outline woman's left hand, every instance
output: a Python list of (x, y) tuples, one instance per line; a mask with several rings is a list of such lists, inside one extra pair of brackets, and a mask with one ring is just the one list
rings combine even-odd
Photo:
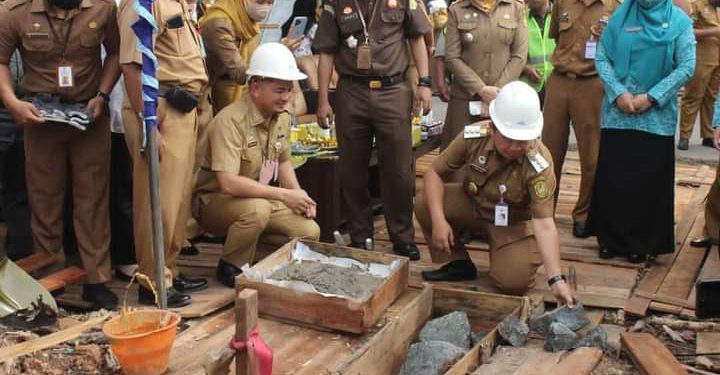
[(633, 97), (632, 103), (636, 111), (636, 113), (641, 113), (649, 109), (653, 104), (651, 100), (650, 102), (649, 96), (646, 94), (641, 94)]
[(571, 289), (568, 283), (564, 281), (560, 281), (555, 283), (551, 286), (551, 290), (555, 298), (559, 302), (557, 303), (567, 305), (570, 307), (575, 307), (576, 303), (576, 299), (574, 294)]

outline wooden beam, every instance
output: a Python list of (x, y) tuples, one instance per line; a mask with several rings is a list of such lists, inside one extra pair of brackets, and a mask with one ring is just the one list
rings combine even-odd
[(60, 331), (28, 341), (5, 347), (0, 348), (0, 363), (13, 359), (19, 356), (33, 353), (73, 339), (78, 337), (84, 332), (99, 325), (108, 319), (111, 315), (105, 315), (100, 317), (94, 318), (87, 321), (64, 330)]
[[(247, 342), (249, 336), (252, 330), (256, 327), (258, 319), (258, 294), (256, 290), (246, 288), (238, 293), (235, 306), (236, 318), (236, 326), (235, 339)], [(236, 375), (256, 375), (252, 361), (249, 355), (249, 350), (241, 351), (236, 354)]]
[(629, 354), (638, 369), (644, 375), (687, 375), (687, 372), (668, 349), (653, 336), (647, 333), (626, 333), (621, 333), (621, 342), (624, 348)]
[(588, 347), (583, 347), (575, 350), (568, 356), (550, 370), (547, 374), (560, 375), (589, 375), (598, 364), (603, 357), (603, 353), (601, 349)]
[(40, 284), (44, 286), (50, 292), (64, 288), (67, 284), (74, 284), (79, 282), (85, 278), (87, 274), (84, 270), (74, 266), (72, 266), (59, 271), (52, 274), (39, 280)]
[(56, 262), (54, 258), (50, 253), (45, 252), (39, 252), (18, 260), (15, 263), (27, 273), (31, 273), (35, 271), (48, 266)]
[(697, 332), (696, 354), (707, 354), (720, 353), (720, 332)]

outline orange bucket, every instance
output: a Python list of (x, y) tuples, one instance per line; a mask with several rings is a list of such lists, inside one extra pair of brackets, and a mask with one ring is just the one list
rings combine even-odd
[(125, 313), (110, 320), (103, 327), (103, 332), (109, 340), (112, 352), (117, 358), (123, 370), (126, 375), (160, 375), (167, 370), (171, 351), (176, 335), (176, 327), (180, 320), (180, 314), (163, 310), (138, 310)]

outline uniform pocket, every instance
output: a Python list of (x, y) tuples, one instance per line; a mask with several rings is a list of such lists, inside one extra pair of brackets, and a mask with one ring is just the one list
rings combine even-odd
[(98, 34), (87, 33), (82, 35), (80, 39), (80, 43), (83, 47), (90, 48), (94, 48), (99, 47), (103, 40), (103, 36), (102, 35), (98, 33)]
[(50, 51), (53, 47), (53, 42), (51, 38), (47, 35), (40, 36), (36, 34), (29, 36), (25, 36), (22, 41), (23, 48), (29, 52), (46, 52)]
[(338, 26), (343, 36), (346, 36), (362, 33), (362, 23), (357, 12), (352, 13), (347, 15), (342, 15), (338, 17)]
[(403, 9), (391, 9), (393, 10), (385, 9), (381, 14), (381, 21), (388, 23), (399, 23), (403, 21), (405, 13)]
[(193, 36), (188, 28), (188, 25), (184, 25), (183, 27), (176, 29), (169, 29), (168, 32), (172, 34), (175, 40), (176, 45), (176, 49), (178, 52), (178, 56), (186, 56), (191, 55), (194, 47), (194, 41)]
[(518, 27), (518, 23), (514, 20), (507, 19), (503, 19), (498, 22), (498, 28), (500, 40), (505, 44), (511, 44), (513, 40)]
[(477, 40), (478, 40), (480, 36), (477, 30), (480, 25), (476, 22), (462, 22), (457, 25), (458, 32), (461, 42), (465, 46), (471, 44)]

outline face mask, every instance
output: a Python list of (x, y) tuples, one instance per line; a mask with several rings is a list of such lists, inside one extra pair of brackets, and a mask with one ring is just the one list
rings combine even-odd
[(67, 10), (73, 9), (79, 7), (81, 0), (49, 0), (49, 3), (54, 6), (62, 9)]
[(639, 6), (644, 9), (649, 9), (654, 7), (666, 0), (637, 0)]
[(247, 7), (248, 14), (251, 19), (256, 22), (259, 22), (264, 20), (269, 12), (271, 8), (271, 4), (260, 4), (253, 2), (248, 2)]

